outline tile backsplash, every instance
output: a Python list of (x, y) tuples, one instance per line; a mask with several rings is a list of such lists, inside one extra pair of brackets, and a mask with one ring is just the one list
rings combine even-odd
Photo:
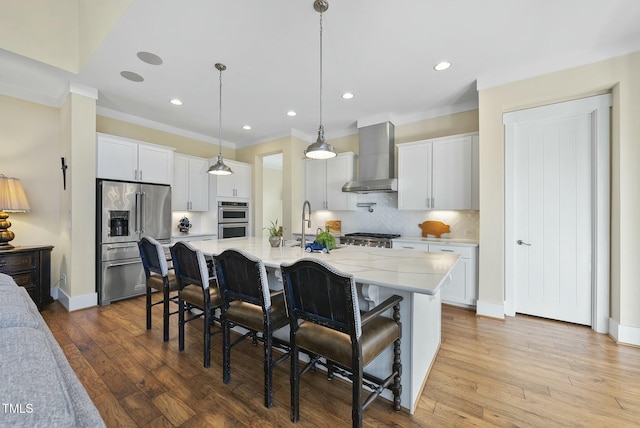
[(311, 229), (315, 231), (317, 227), (324, 227), (325, 220), (341, 220), (342, 234), (357, 232), (393, 233), (399, 234), (404, 237), (417, 237), (421, 235), (421, 229), (417, 226), (427, 220), (437, 220), (450, 225), (451, 233), (442, 236), (447, 238), (470, 239), (479, 239), (479, 211), (406, 211), (397, 209), (397, 193), (370, 193), (370, 194), (357, 194), (357, 202), (361, 204), (376, 203), (371, 213), (367, 207), (358, 208), (354, 211), (317, 211), (317, 207), (312, 207), (312, 225)]

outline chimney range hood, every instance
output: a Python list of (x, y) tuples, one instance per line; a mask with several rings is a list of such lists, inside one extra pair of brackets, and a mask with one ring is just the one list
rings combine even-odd
[(395, 165), (394, 146), (394, 126), (390, 121), (378, 124), (362, 127), (359, 131), (359, 158), (358, 180), (346, 183), (342, 188), (342, 192), (368, 193), (381, 192), (397, 192), (397, 180), (394, 176)]

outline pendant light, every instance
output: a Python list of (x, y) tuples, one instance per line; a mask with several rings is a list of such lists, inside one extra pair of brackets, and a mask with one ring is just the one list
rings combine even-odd
[(226, 70), (226, 66), (220, 63), (216, 63), (215, 68), (220, 71), (219, 80), (220, 93), (219, 110), (219, 150), (217, 162), (208, 169), (208, 174), (221, 175), (229, 175), (233, 173), (230, 167), (224, 164), (221, 147), (222, 147), (221, 131), (222, 125), (222, 72)]
[(320, 123), (318, 133), (318, 137), (316, 142), (308, 146), (305, 152), (306, 157), (314, 159), (328, 159), (336, 156), (335, 148), (324, 140), (324, 128), (322, 124), (322, 29), (322, 21), (323, 13), (329, 8), (328, 1), (324, 0), (315, 0), (313, 5), (315, 10), (320, 13)]

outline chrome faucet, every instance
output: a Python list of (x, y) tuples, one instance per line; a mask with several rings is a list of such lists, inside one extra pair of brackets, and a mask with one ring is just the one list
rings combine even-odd
[[(311, 226), (311, 213), (310, 202), (306, 199), (303, 204), (302, 213), (302, 228), (301, 247), (304, 251), (306, 245), (305, 238), (305, 221), (307, 222), (306, 227), (310, 228)], [(307, 208), (308, 206), (308, 218), (305, 218), (305, 208)]]

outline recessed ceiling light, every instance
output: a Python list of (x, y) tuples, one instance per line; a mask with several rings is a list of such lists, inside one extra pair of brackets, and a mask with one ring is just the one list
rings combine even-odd
[(144, 81), (144, 78), (140, 75), (136, 73), (129, 71), (123, 71), (120, 73), (122, 77), (128, 80), (135, 82), (140, 82)]
[(252, 129), (250, 125), (244, 125), (242, 128), (245, 130), (250, 130)]
[(451, 67), (451, 63), (446, 61), (442, 61), (434, 66), (434, 70), (438, 71), (442, 71), (447, 69)]
[(354, 94), (350, 92), (346, 92), (342, 94), (342, 98), (345, 99), (352, 99), (354, 96)]
[(288, 111), (286, 114), (291, 117), (296, 116), (297, 113), (296, 112), (291, 110), (292, 111)]
[(137, 57), (142, 61), (148, 64), (153, 65), (160, 65), (164, 62), (163, 61), (160, 57), (152, 53), (148, 52), (137, 52)]
[(176, 105), (176, 106), (180, 106), (184, 103), (182, 101), (176, 98), (170, 100), (170, 103)]

